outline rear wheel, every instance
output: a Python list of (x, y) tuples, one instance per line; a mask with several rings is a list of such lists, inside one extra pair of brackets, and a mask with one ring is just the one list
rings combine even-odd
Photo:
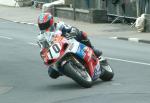
[(77, 65), (71, 61), (68, 61), (64, 66), (64, 74), (71, 78), (75, 81), (80, 85), (83, 87), (88, 88), (92, 86), (92, 80), (90, 76), (85, 67), (81, 66), (83, 67)]

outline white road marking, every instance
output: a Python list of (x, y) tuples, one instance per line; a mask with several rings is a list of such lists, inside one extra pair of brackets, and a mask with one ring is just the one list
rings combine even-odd
[(9, 92), (12, 88), (13, 90), (13, 87), (9, 87), (5, 86), (1, 87), (3, 86), (0, 86), (0, 94), (3, 94)]
[(38, 46), (38, 44), (30, 42), (27, 43), (30, 45)]
[(106, 58), (112, 60), (121, 61), (130, 63), (139, 64), (146, 65), (150, 66), (150, 63), (139, 62), (135, 61), (126, 60), (117, 58), (105, 57)]
[(34, 25), (34, 23), (26, 23), (30, 25)]
[(139, 42), (139, 39), (137, 38), (129, 38), (129, 41), (138, 42)]
[(117, 39), (117, 37), (110, 37), (110, 39)]
[(9, 37), (4, 36), (0, 36), (0, 38), (9, 39), (9, 40), (14, 39)]

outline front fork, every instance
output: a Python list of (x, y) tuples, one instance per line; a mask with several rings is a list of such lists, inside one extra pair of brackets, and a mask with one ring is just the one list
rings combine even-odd
[(61, 63), (61, 67), (63, 67), (67, 62), (72, 61), (74, 62), (71, 62), (75, 64), (73, 65), (75, 65), (80, 68), (80, 69), (85, 70), (85, 66), (81, 63), (80, 63), (78, 59), (72, 55), (70, 55), (70, 56), (67, 60), (63, 60)]

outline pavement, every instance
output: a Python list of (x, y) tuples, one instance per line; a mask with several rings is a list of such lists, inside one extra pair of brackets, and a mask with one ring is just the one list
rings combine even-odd
[[(96, 23), (96, 24), (79, 21), (76, 21), (63, 18), (55, 17), (56, 20), (61, 20), (70, 25), (75, 26), (81, 30), (87, 32), (89, 36), (90, 35), (98, 35), (102, 37), (108, 37), (112, 39), (117, 39), (130, 41), (142, 43), (146, 43), (150, 44), (150, 33), (144, 33), (146, 32), (141, 33), (137, 32), (136, 28), (131, 25), (123, 24), (119, 24), (101, 23)], [(41, 12), (41, 10), (40, 8), (28, 7), (13, 7), (0, 5), (0, 19), (8, 20), (13, 22), (37, 26), (37, 20), (38, 16)]]

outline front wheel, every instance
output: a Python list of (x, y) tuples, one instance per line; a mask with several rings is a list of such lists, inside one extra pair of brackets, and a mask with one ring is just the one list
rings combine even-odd
[(101, 79), (104, 81), (108, 81), (112, 80), (112, 79), (114, 76), (114, 72), (112, 68), (110, 66), (106, 60), (102, 61), (101, 62), (101, 67), (100, 65), (102, 72), (100, 76), (100, 80)]
[(73, 63), (72, 61), (68, 61), (64, 66), (64, 74), (69, 77), (73, 79), (75, 81), (80, 85), (83, 87), (88, 88), (92, 86), (92, 80), (89, 74), (86, 69), (87, 68), (81, 68)]

